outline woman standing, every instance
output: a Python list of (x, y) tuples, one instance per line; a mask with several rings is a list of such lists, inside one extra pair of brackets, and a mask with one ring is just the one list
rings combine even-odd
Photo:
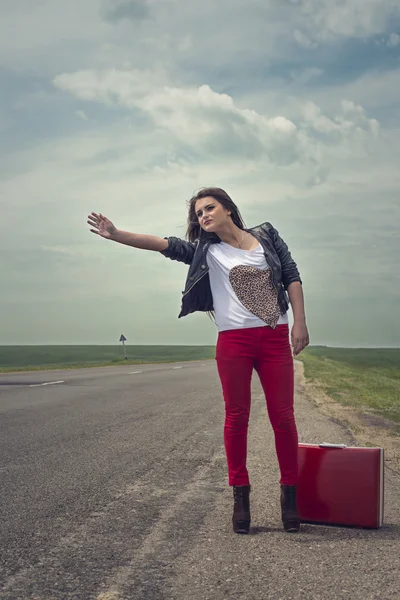
[(204, 188), (189, 201), (187, 241), (174, 237), (166, 238), (120, 231), (104, 215), (93, 213), (87, 218), (92, 232), (105, 238), (138, 248), (161, 252), (165, 257), (190, 264), (179, 318), (196, 311), (204, 311), (213, 314), (218, 331), (216, 358), (225, 404), (224, 441), (228, 467), (229, 485), (233, 487), (234, 500), (232, 522), (235, 533), (248, 533), (250, 525), (250, 482), (246, 466), (247, 448), (247, 433), (251, 400), (251, 380), (253, 369), (258, 373), (266, 398), (268, 414), (274, 433), (276, 450), (280, 471), (282, 521), (286, 532), (299, 532), (300, 524), (297, 510), (296, 489), (298, 478), (298, 438), (294, 415), (294, 373), (293, 358), (289, 340), (288, 309), (290, 300), (294, 318), (291, 336), (294, 356), (298, 354), (310, 343), (305, 318), (302, 284), (298, 270), (285, 243), (271, 224), (267, 222), (250, 229), (245, 229), (239, 210), (227, 193), (219, 188)]

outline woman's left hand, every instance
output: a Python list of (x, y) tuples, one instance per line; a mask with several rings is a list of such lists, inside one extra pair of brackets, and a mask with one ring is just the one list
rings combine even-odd
[(307, 327), (305, 323), (298, 323), (294, 322), (291, 332), (291, 342), (294, 356), (298, 355), (309, 343), (309, 337)]

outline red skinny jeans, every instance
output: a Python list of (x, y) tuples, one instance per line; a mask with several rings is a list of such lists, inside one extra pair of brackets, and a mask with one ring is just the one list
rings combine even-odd
[(298, 480), (298, 437), (294, 414), (294, 371), (293, 358), (289, 341), (289, 325), (277, 325), (275, 330), (268, 326), (224, 331), (219, 333), (216, 349), (216, 358), (219, 376), (221, 381), (225, 405), (224, 441), (228, 468), (229, 486), (241, 486), (250, 484), (246, 466), (247, 450), (247, 437), (251, 400), (251, 381), (253, 368), (257, 371), (265, 395), (268, 413), (275, 437), (275, 446), (281, 475), (280, 484), (296, 485)]

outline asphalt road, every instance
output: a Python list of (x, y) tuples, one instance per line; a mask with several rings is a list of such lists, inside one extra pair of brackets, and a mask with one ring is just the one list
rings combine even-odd
[[(385, 526), (379, 531), (305, 525), (297, 536), (283, 533), (279, 511), (279, 478), (273, 439), (258, 381), (254, 377), (252, 414), (249, 432), (249, 467), (252, 485), (252, 530), (249, 536), (237, 536), (231, 532), (231, 491), (227, 485), (222, 433), (223, 407), (214, 360), (193, 363), (117, 367), (0, 375), (0, 599), (155, 600), (219, 600), (235, 598), (285, 600), (400, 599), (400, 502), (399, 475), (386, 468)], [(304, 393), (297, 373), (296, 412), (301, 442), (313, 442), (355, 443), (347, 429), (322, 415)]]

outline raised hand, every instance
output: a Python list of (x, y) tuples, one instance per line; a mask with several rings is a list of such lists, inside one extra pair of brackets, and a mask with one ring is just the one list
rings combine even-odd
[(92, 227), (90, 231), (100, 236), (111, 240), (116, 233), (117, 229), (112, 222), (100, 213), (100, 214), (92, 212), (88, 217), (87, 223)]

